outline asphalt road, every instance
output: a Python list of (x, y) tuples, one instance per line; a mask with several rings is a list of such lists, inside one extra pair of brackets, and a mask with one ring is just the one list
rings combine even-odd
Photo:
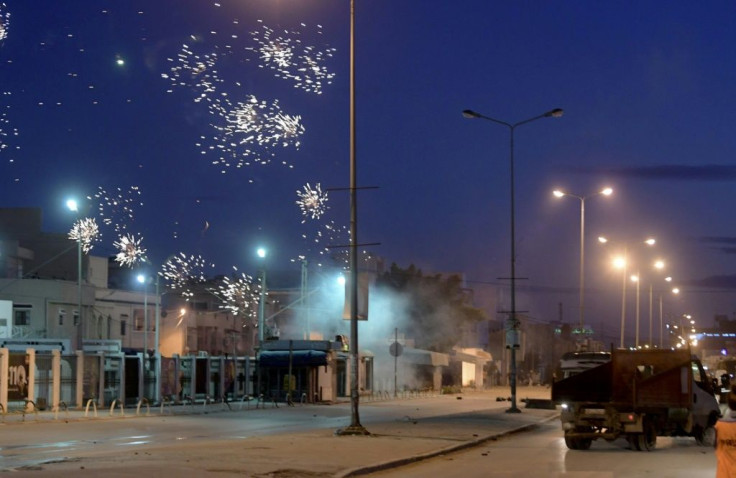
[(713, 449), (696, 445), (695, 439), (682, 437), (675, 438), (659, 437), (656, 449), (650, 452), (639, 452), (630, 450), (625, 439), (608, 442), (601, 440), (595, 441), (589, 451), (567, 450), (557, 419), (540, 425), (539, 428), (491, 442), (463, 451), (449, 454), (397, 468), (368, 475), (377, 478), (425, 478), (429, 476), (440, 476), (444, 478), (477, 478), (496, 477), (500, 478), (553, 477), (597, 478), (695, 478), (715, 476), (716, 462)]

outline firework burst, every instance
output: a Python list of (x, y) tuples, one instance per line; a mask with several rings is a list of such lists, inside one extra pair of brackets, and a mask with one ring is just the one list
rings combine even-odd
[(127, 230), (127, 224), (134, 220), (135, 207), (144, 205), (140, 199), (141, 193), (139, 187), (132, 186), (126, 190), (119, 187), (110, 194), (103, 187), (98, 187), (98, 192), (87, 198), (98, 202), (98, 215), (105, 226), (113, 228), (118, 234)]
[(169, 259), (163, 264), (160, 276), (167, 280), (171, 290), (179, 293), (188, 300), (194, 295), (190, 286), (206, 282), (207, 278), (206, 273), (215, 266), (205, 260), (200, 256), (188, 255), (181, 253)]
[(1, 41), (7, 38), (9, 28), (10, 24), (10, 12), (7, 11), (5, 3), (0, 3), (0, 41)]
[[(18, 129), (11, 126), (11, 125), (7, 112), (10, 108), (10, 106), (5, 106), (4, 109), (0, 114), (0, 153), (6, 152), (6, 153), (12, 150), (19, 150), (20, 146), (12, 146), (13, 141), (18, 135)], [(11, 155), (8, 160), (8, 163), (12, 164), (15, 160)], [(10, 95), (10, 92), (4, 92), (2, 96), (6, 97)]]
[(301, 221), (304, 223), (307, 217), (313, 219), (318, 219), (326, 212), (329, 207), (327, 204), (328, 197), (327, 192), (322, 192), (320, 183), (315, 184), (313, 189), (309, 183), (307, 183), (302, 190), (297, 190), (296, 193), (299, 199), (296, 202), (305, 218)]
[[(258, 308), (260, 289), (260, 285), (254, 284), (252, 277), (241, 272), (240, 275), (234, 275), (232, 278), (227, 276), (224, 278), (219, 286), (219, 295), (223, 301), (219, 308), (228, 310), (235, 315), (239, 315), (251, 319), (256, 319)], [(237, 271), (237, 268), (232, 268)]]
[(223, 83), (216, 68), (220, 55), (217, 51), (195, 52), (195, 48), (185, 43), (175, 59), (170, 58), (166, 59), (173, 65), (169, 71), (161, 74), (162, 78), (170, 81), (170, 87), (166, 93), (173, 93), (173, 88), (187, 88), (194, 93), (193, 102), (207, 101), (217, 90), (217, 86)]
[(82, 250), (86, 255), (93, 248), (94, 242), (99, 240), (100, 233), (99, 232), (99, 228), (94, 218), (83, 218), (76, 221), (68, 234), (69, 239), (80, 242)]
[[(292, 147), (299, 150), (301, 137), (305, 130), (299, 115), (294, 116), (282, 113), (277, 99), (270, 103), (264, 100), (258, 100), (254, 95), (249, 95), (246, 101), (232, 104), (228, 98), (224, 97), (212, 102), (209, 111), (216, 117), (220, 118), (219, 122), (213, 122), (212, 126), (216, 132), (212, 137), (210, 146), (202, 149), (202, 154), (214, 154), (219, 156), (210, 162), (224, 169), (231, 167), (240, 168), (254, 164), (268, 164), (276, 154), (276, 147)], [(203, 142), (197, 145), (201, 147), (210, 140), (203, 136)]]
[(138, 263), (144, 261), (146, 250), (141, 246), (142, 242), (142, 238), (137, 238), (131, 234), (125, 234), (119, 238), (119, 240), (113, 243), (118, 252), (115, 257), (115, 261), (122, 265), (132, 267)]
[[(335, 48), (320, 49), (313, 45), (304, 45), (301, 39), (302, 31), (291, 31), (285, 30), (281, 36), (271, 28), (263, 24), (261, 29), (251, 32), (251, 37), (257, 46), (245, 48), (257, 55), (260, 62), (260, 67), (272, 70), (275, 76), (293, 82), (295, 88), (308, 92), (318, 94), (322, 93), (324, 84), (331, 84), (335, 74), (329, 71), (324, 64), (336, 52)], [(316, 29), (319, 36), (323, 33), (319, 24)], [(301, 24), (302, 29), (306, 30), (306, 24)]]

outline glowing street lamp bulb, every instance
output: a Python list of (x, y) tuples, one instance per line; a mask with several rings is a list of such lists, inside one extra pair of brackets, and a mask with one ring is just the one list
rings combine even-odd
[(663, 261), (662, 260), (658, 260), (654, 263), (654, 267), (658, 269), (663, 269), (665, 265)]
[(565, 194), (565, 193), (559, 190), (554, 190), (553, 193), (554, 196), (559, 198), (564, 196)]
[(608, 241), (608, 239), (606, 237), (600, 236), (599, 235), (598, 240), (601, 243), (607, 243)]
[(631, 281), (633, 282), (637, 282), (639, 281), (639, 277), (636, 275), (632, 275), (631, 277)]
[(656, 241), (654, 238), (650, 238), (644, 241), (644, 242), (649, 245), (653, 245), (657, 242)]
[(141, 274), (138, 274), (136, 278), (139, 283), (143, 284), (145, 281), (145, 276)]
[(609, 196), (613, 193), (613, 189), (609, 187), (605, 187), (600, 193), (604, 195)]
[(618, 257), (613, 260), (613, 264), (615, 268), (621, 269), (625, 267), (626, 265), (626, 260), (622, 257)]
[(77, 201), (73, 199), (70, 199), (66, 201), (66, 205), (69, 210), (75, 212), (79, 211), (78, 210), (78, 205)]
[(265, 248), (259, 247), (256, 252), (258, 257), (261, 258), (265, 258), (267, 254), (267, 252)]
[(680, 293), (680, 289), (678, 288), (673, 288), (672, 291), (674, 294), (678, 294)]
[(666, 277), (665, 276), (665, 280), (666, 282), (670, 282), (672, 281), (672, 277), (670, 276)]
[(343, 286), (345, 285), (346, 281), (346, 279), (344, 275), (340, 275), (337, 279), (337, 281), (338, 285)]

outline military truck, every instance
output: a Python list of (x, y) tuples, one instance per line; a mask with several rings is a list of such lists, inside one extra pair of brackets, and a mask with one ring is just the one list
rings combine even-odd
[(712, 381), (708, 379), (701, 363), (688, 349), (676, 350), (636, 350), (614, 349), (610, 361), (553, 383), (552, 400), (561, 407), (561, 422), (567, 448), (575, 450), (588, 450), (593, 440), (600, 438), (611, 441), (624, 436), (633, 450), (654, 450), (657, 436), (692, 436), (702, 445), (713, 446), (715, 437), (714, 424), (720, 416), (720, 409), (714, 394)]

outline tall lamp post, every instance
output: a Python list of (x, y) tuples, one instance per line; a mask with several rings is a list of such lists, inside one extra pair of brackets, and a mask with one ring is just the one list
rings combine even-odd
[(553, 191), (554, 196), (560, 198), (566, 196), (575, 198), (580, 201), (580, 245), (579, 296), (579, 326), (582, 332), (584, 325), (584, 242), (585, 220), (585, 200), (599, 195), (610, 196), (613, 192), (613, 188), (608, 187), (587, 196), (581, 196), (559, 190)]
[(463, 110), (463, 117), (483, 119), (509, 128), (510, 142), (510, 257), (511, 310), (509, 319), (507, 323), (507, 346), (510, 350), (510, 372), (511, 406), (506, 412), (511, 413), (520, 413), (516, 403), (516, 350), (519, 346), (518, 339), (519, 322), (516, 316), (515, 269), (515, 219), (514, 188), (514, 134), (516, 127), (547, 117), (560, 117), (564, 114), (562, 109), (556, 108), (545, 113), (516, 123), (511, 123), (493, 118), (471, 110)]
[(355, 0), (350, 0), (350, 43), (349, 50), (350, 61), (349, 72), (350, 136), (350, 235), (349, 262), (350, 284), (349, 288), (350, 308), (350, 370), (351, 422), (348, 427), (338, 430), (338, 435), (370, 435), (360, 422), (359, 413), (359, 351), (358, 328), (358, 240), (357, 187), (356, 98), (355, 43)]
[[(261, 268), (261, 285), (259, 305), (258, 324), (258, 338), (257, 361), (258, 372), (257, 377), (257, 396), (261, 395), (262, 374), (261, 355), (263, 343), (265, 339), (264, 328), (265, 330), (265, 318), (266, 286), (266, 268), (264, 263)], [(256, 252), (257, 256), (263, 260), (267, 257), (267, 252), (265, 248), (259, 247)]]
[[(82, 351), (83, 331), (82, 295), (82, 238), (81, 231), (80, 229), (77, 239), (77, 290), (78, 319), (77, 330), (77, 349)], [(66, 203), (69, 210), (77, 214), (77, 221), (79, 221), (79, 209), (77, 201), (73, 199), (69, 199)]]
[[(649, 339), (648, 343), (650, 347), (653, 347), (653, 281), (650, 280), (649, 285)], [(657, 270), (661, 270), (665, 267), (665, 263), (661, 260), (657, 260), (652, 266)]]
[[(624, 348), (626, 308), (626, 289), (627, 279), (626, 275), (628, 264), (628, 243), (623, 243), (624, 253), (622, 257), (619, 257), (614, 260), (614, 267), (623, 269), (622, 292), (621, 324), (620, 341), (620, 348)], [(650, 246), (656, 245), (656, 240), (652, 238), (649, 238), (643, 241), (643, 244)], [(603, 236), (599, 236), (598, 241), (602, 244), (606, 244), (612, 241)], [(638, 317), (637, 319), (637, 346), (638, 344)]]
[(635, 318), (635, 346), (637, 349), (639, 345), (640, 313), (640, 275), (638, 271), (631, 276), (631, 281), (636, 284), (636, 295)]
[(144, 362), (147, 358), (148, 352), (148, 319), (147, 296), (147, 288), (148, 278), (143, 274), (139, 274), (137, 277), (137, 281), (143, 285), (144, 289), (144, 326), (143, 349), (143, 354)]

